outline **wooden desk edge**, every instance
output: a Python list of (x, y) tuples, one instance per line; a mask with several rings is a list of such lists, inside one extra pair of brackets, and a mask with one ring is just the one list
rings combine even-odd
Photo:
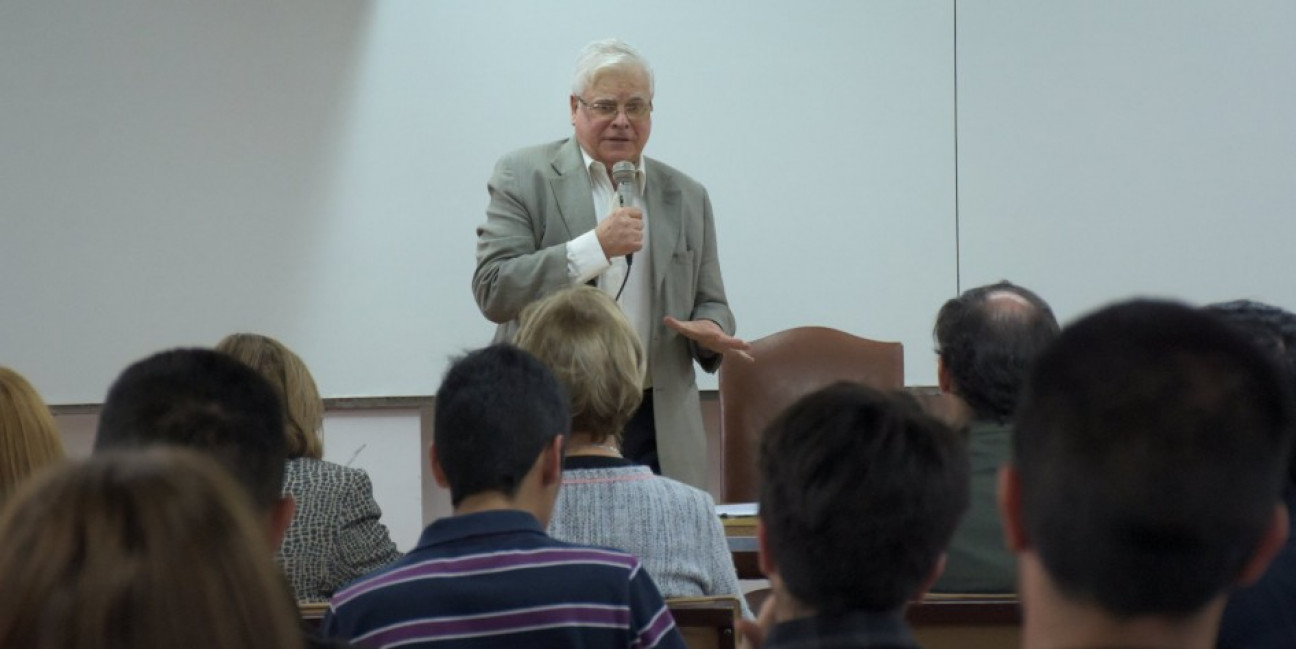
[(986, 625), (1019, 625), (1021, 621), (1021, 609), (1017, 595), (974, 594), (937, 594), (928, 596), (921, 601), (911, 604), (906, 611), (906, 618), (912, 626), (955, 625), (979, 626)]

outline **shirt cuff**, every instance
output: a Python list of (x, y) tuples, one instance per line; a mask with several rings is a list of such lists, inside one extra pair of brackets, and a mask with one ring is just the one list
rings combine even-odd
[(567, 243), (566, 248), (567, 265), (568, 275), (573, 285), (583, 284), (597, 277), (611, 265), (604, 254), (595, 231), (591, 230)]

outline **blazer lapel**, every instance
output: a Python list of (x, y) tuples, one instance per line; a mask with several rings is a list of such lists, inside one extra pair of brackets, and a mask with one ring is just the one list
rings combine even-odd
[(557, 175), (550, 179), (551, 187), (556, 200), (559, 212), (568, 230), (568, 240), (572, 239), (597, 227), (597, 217), (594, 210), (591, 188), (587, 171), (584, 167), (582, 154), (575, 138), (571, 138), (558, 150), (551, 163)]
[(659, 171), (659, 167), (650, 174), (646, 189), (646, 202), (649, 233), (652, 249), (652, 275), (654, 292), (661, 290), (666, 272), (672, 263), (677, 247), (681, 231), (681, 193), (671, 177)]

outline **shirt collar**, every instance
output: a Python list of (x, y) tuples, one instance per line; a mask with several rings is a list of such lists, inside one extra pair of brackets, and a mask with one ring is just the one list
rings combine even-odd
[(597, 456), (566, 456), (563, 461), (563, 470), (606, 469), (639, 466), (629, 460), (619, 457)]
[(836, 640), (831, 646), (871, 646), (918, 647), (899, 610), (885, 613), (857, 610), (834, 616), (813, 616), (791, 620), (777, 624), (771, 629), (765, 644), (769, 648), (788, 647), (811, 647), (826, 646), (823, 641)]
[(492, 510), (468, 514), (456, 515), (439, 519), (428, 526), (421, 535), (418, 548), (450, 542), (470, 537), (523, 532), (533, 532), (544, 535), (544, 530), (533, 514), (520, 510)]
[[(583, 146), (580, 147), (585, 169), (590, 176), (591, 184), (596, 186), (600, 181), (596, 180), (596, 174), (601, 174), (601, 178), (608, 178), (608, 170), (604, 164), (592, 158), (585, 150)], [(641, 197), (643, 195), (646, 187), (646, 159), (642, 155), (636, 165), (636, 176)], [(610, 179), (608, 184), (611, 184)]]

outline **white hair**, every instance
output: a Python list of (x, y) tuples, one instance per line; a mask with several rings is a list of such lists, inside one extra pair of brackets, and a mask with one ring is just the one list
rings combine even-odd
[(650, 100), (654, 92), (654, 79), (651, 67), (647, 61), (635, 48), (618, 39), (610, 38), (592, 42), (585, 46), (578, 57), (573, 80), (572, 94), (581, 98), (598, 74), (609, 69), (642, 71), (647, 80)]

